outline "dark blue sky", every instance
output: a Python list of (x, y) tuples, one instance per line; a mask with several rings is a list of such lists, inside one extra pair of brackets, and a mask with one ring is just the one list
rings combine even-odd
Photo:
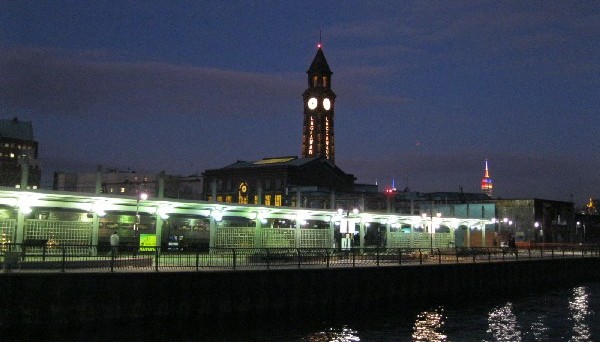
[(212, 1), (208, 2), (106, 1), (7, 1), (0, 3), (0, 116), (32, 121), (40, 149), (40, 157), (46, 180), (56, 171), (94, 171), (98, 163), (108, 167), (187, 175), (239, 161), (300, 154), (302, 107), (301, 95), (306, 87), (306, 71), (315, 53), (321, 29), (325, 55), (333, 72), (333, 88), (336, 94), (336, 163), (345, 171), (356, 175), (359, 182), (386, 185), (395, 178), (397, 187), (420, 191), (478, 191), (486, 157), (489, 163), (497, 197), (536, 197), (583, 202), (590, 197), (600, 198), (600, 1)]

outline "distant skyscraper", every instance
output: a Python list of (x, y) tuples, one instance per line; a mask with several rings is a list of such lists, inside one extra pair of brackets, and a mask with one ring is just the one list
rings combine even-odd
[(492, 195), (493, 189), (493, 185), (492, 180), (489, 175), (488, 163), (486, 158), (485, 163), (485, 172), (484, 176), (481, 181), (481, 191), (491, 197)]
[(321, 156), (326, 158), (332, 162), (335, 162), (334, 129), (334, 112), (336, 95), (331, 89), (331, 77), (332, 73), (329, 67), (319, 42), (317, 52), (307, 72), (308, 76), (308, 88), (303, 92), (304, 110), (304, 117), (302, 143), (302, 158), (312, 158)]

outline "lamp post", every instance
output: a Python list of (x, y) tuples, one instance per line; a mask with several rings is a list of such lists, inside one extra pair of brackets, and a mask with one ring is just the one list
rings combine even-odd
[(544, 240), (544, 236), (542, 224), (536, 221), (534, 224), (534, 226), (537, 230), (539, 227), (539, 236), (541, 237), (542, 241), (543, 244)]
[[(141, 218), (139, 212), (139, 208), (140, 200), (147, 200), (148, 196), (149, 195), (145, 192), (141, 191), (138, 188), (138, 191), (136, 201), (136, 217), (134, 225), (134, 242), (135, 244), (139, 244), (138, 240), (139, 234), (139, 226), (141, 222)], [(138, 248), (133, 248), (136, 249)]]
[[(431, 207), (430, 212), (430, 225), (429, 229), (430, 239), (430, 248), (432, 252), (433, 250), (433, 242), (434, 238), (433, 237), (435, 233), (434, 218), (433, 214), (433, 210)], [(439, 213), (436, 213), (435, 217), (439, 218), (441, 217), (441, 213), (437, 212)], [(425, 213), (422, 214), (423, 219), (427, 219), (427, 214)]]

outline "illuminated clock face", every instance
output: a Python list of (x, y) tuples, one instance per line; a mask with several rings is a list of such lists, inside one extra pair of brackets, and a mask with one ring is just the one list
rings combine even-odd
[(331, 106), (331, 103), (329, 99), (327, 98), (326, 97), (323, 101), (323, 106), (325, 110), (330, 110)]
[(317, 107), (317, 103), (318, 103), (316, 98), (313, 97), (309, 99), (307, 104), (308, 104), (309, 109), (311, 109), (311, 110), (316, 108)]

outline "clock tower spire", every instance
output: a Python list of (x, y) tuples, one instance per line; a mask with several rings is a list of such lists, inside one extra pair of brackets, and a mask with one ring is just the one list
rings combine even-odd
[(332, 73), (327, 62), (322, 49), (320, 41), (317, 47), (317, 52), (307, 72), (308, 80), (308, 88), (303, 92), (304, 116), (302, 142), (302, 158), (310, 158), (322, 156), (335, 163), (334, 124), (335, 93), (331, 89), (331, 77)]

